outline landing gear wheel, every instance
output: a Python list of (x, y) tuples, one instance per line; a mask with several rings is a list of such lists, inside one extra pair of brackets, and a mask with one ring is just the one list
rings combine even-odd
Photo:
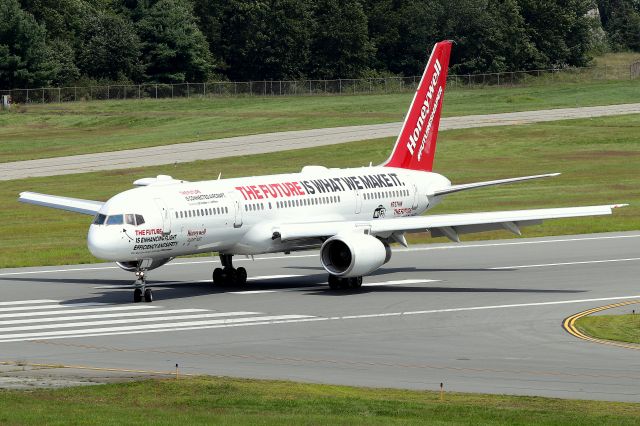
[(328, 284), (331, 290), (337, 290), (341, 288), (341, 280), (339, 277), (330, 274), (328, 278)]
[(236, 269), (235, 269), (231, 267), (225, 267), (223, 271), (224, 280), (225, 284), (229, 285), (233, 285), (237, 283), (237, 274), (238, 276)]
[(217, 285), (221, 285), (223, 282), (223, 272), (222, 268), (215, 268), (213, 272), (213, 284)]
[(140, 288), (136, 288), (135, 290), (134, 288), (134, 303), (138, 303), (142, 301), (142, 291)]
[(144, 301), (148, 303), (149, 303), (153, 301), (153, 294), (151, 290), (152, 289), (147, 288), (144, 292)]
[(245, 268), (244, 267), (240, 267), (236, 269), (236, 279), (235, 283), (240, 286), (242, 286), (246, 284), (247, 280), (247, 272)]
[(361, 288), (363, 280), (361, 275), (360, 277), (355, 277), (349, 278), (349, 287), (353, 289), (356, 289)]

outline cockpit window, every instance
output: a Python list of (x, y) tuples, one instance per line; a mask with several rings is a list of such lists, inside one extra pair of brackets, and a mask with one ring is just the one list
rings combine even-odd
[(94, 225), (103, 225), (106, 219), (106, 215), (102, 214), (97, 214), (93, 222)]
[(129, 225), (136, 225), (135, 218), (136, 217), (132, 214), (126, 214), (124, 215), (125, 219), (125, 223)]
[(136, 220), (136, 224), (139, 225), (146, 223), (142, 215), (136, 214), (135, 216)]
[(112, 215), (108, 216), (106, 223), (108, 225), (122, 225), (123, 223), (123, 215), (121, 214), (119, 215)]

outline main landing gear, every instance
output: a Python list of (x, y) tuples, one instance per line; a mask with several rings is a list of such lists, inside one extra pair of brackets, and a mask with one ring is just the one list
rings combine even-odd
[(146, 288), (146, 279), (144, 271), (136, 271), (136, 280), (134, 283), (134, 303), (139, 303), (144, 299), (145, 302), (149, 303), (153, 301), (153, 296), (152, 292), (150, 288)]
[(363, 278), (362, 276), (346, 278), (343, 278), (330, 274), (328, 278), (328, 283), (331, 290), (350, 289), (357, 289), (361, 287), (363, 282)]
[(234, 268), (232, 262), (233, 255), (229, 254), (220, 254), (219, 256), (223, 268), (215, 268), (213, 272), (213, 283), (216, 285), (225, 285), (242, 286), (246, 284), (247, 278), (247, 272), (244, 267)]

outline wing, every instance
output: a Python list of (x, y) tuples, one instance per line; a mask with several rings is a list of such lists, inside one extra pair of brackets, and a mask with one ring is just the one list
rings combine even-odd
[(414, 232), (422, 232), (429, 231), (433, 237), (445, 236), (454, 241), (459, 242), (459, 234), (487, 231), (491, 230), (504, 229), (520, 235), (520, 227), (542, 223), (543, 220), (586, 216), (606, 215), (611, 214), (613, 208), (626, 206), (626, 204), (560, 208), (491, 212), (419, 216), (388, 219), (379, 219), (363, 221), (305, 223), (283, 224), (275, 228), (273, 237), (288, 240), (313, 237), (329, 237), (340, 233), (360, 229), (375, 236), (388, 237), (395, 233)]
[(95, 215), (100, 209), (104, 203), (103, 202), (66, 197), (30, 192), (21, 192), (19, 199), (20, 202), (69, 211), (79, 213), (90, 215)]

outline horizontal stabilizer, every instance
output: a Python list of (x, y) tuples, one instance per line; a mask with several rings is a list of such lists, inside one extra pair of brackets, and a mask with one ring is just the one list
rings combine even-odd
[(434, 191), (427, 195), (430, 197), (435, 197), (457, 192), (465, 190), (497, 185), (513, 183), (530, 180), (549, 177), (554, 177), (560, 175), (560, 173), (549, 173), (551, 174), (546, 174), (512, 178), (488, 181), (457, 185), (453, 185), (447, 188)]
[(19, 199), (20, 202), (42, 206), (84, 214), (91, 215), (95, 215), (100, 209), (104, 203), (103, 202), (81, 199), (30, 192), (21, 192)]

